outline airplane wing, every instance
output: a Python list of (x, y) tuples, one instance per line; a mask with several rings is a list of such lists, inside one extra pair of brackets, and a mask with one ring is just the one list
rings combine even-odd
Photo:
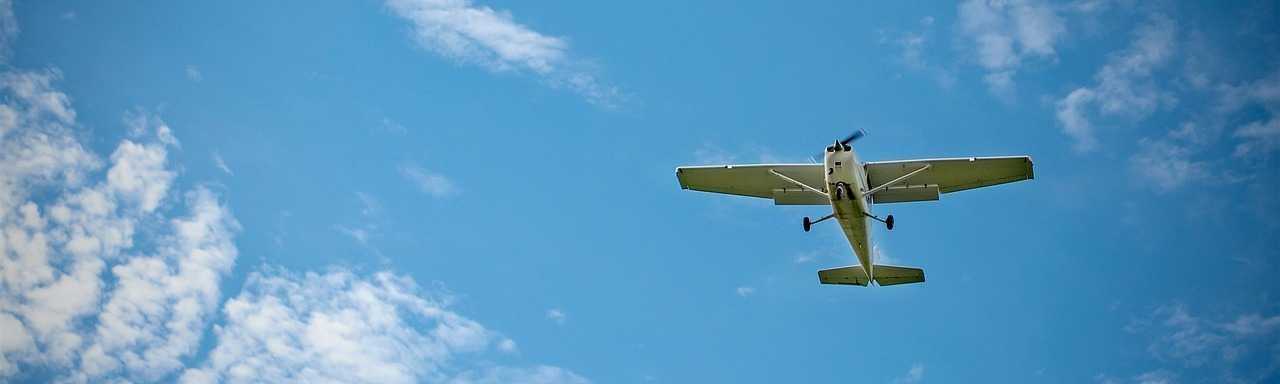
[(828, 198), (804, 189), (771, 173), (772, 170), (810, 186), (821, 190), (825, 189), (825, 181), (822, 164), (752, 164), (748, 165), (726, 165), (677, 167), (677, 176), (682, 189), (773, 199), (777, 205), (829, 205)]
[(896, 183), (872, 196), (874, 203), (887, 203), (936, 200), (940, 194), (1025, 180), (1033, 178), (1033, 164), (1030, 156), (1011, 156), (1007, 157), (983, 157), (909, 160), (873, 162), (865, 163), (865, 169), (870, 189), (892, 181), (928, 165), (930, 168)]

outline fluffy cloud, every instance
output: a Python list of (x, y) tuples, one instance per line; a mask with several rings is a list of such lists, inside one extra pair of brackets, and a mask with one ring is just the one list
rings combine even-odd
[[(165, 232), (150, 239), (156, 250), (144, 254), (133, 248), (140, 223), (159, 212), (177, 174), (167, 168), (168, 150), (178, 144), (165, 124), (152, 116), (130, 118), (135, 140), (123, 140), (105, 163), (110, 166), (102, 173), (103, 161), (85, 149), (74, 136), (75, 114), (68, 97), (51, 86), (60, 77), (56, 71), (12, 71), (0, 74), (0, 88), (7, 98), (0, 108), (5, 123), (0, 142), (0, 232), (0, 279), (5, 289), (0, 292), (0, 321), (10, 325), (0, 346), (0, 375), (15, 375), (19, 363), (71, 368), (69, 378), (90, 379), (122, 369), (121, 375), (151, 381), (177, 369), (180, 359), (194, 353), (209, 313), (217, 304), (219, 279), (232, 265), (236, 252), (229, 239), (237, 226), (209, 191), (199, 188), (189, 193), (185, 205), (191, 212), (190, 216), (173, 219)], [(105, 279), (103, 273), (110, 267), (114, 280)]]
[(1055, 44), (1065, 35), (1066, 30), (1062, 20), (1050, 5), (1040, 1), (1026, 0), (1005, 1), (971, 0), (958, 5), (959, 26), (970, 44), (979, 65), (987, 71), (984, 80), (993, 93), (1006, 98), (1012, 97), (1014, 84), (1013, 77), (1026, 61), (1035, 59), (1046, 60), (1056, 58)]
[(225, 324), (216, 328), (217, 343), (204, 367), (185, 371), (181, 379), (186, 382), (374, 382), (380, 383), (441, 382), (455, 376), (462, 378), (471, 377), (454, 362), (460, 354), (477, 354), (511, 344), (506, 339), (475, 322), (448, 310), (449, 296), (426, 293), (409, 278), (385, 272), (363, 278), (345, 270), (298, 275), (276, 270), (254, 273), (240, 295), (228, 301), (224, 307)]
[[(53, 87), (59, 76), (55, 71), (0, 73), (0, 118), (4, 129), (0, 133), (0, 330), (0, 379), (22, 379), (24, 367), (43, 367), (56, 372), (58, 381), (126, 381), (379, 382), (587, 382), (584, 378), (555, 366), (511, 367), (489, 363), (484, 352), (515, 352), (515, 342), (447, 309), (451, 297), (422, 290), (409, 278), (385, 272), (363, 277), (344, 271), (299, 275), (272, 269), (251, 275), (241, 293), (219, 309), (220, 285), (237, 260), (234, 236), (241, 228), (227, 207), (209, 190), (198, 187), (173, 200), (171, 190), (177, 174), (168, 164), (169, 151), (179, 146), (167, 124), (153, 115), (134, 113), (125, 118), (132, 138), (122, 141), (107, 160), (100, 159), (81, 145), (74, 132), (75, 114), (68, 97)], [(188, 365), (220, 310), (223, 317), (212, 352), (194, 368)], [(371, 196), (360, 194), (366, 217), (381, 209)]]
[(1073, 139), (1076, 151), (1087, 152), (1096, 149), (1097, 143), (1092, 120), (1095, 113), (1107, 116), (1121, 116), (1136, 119), (1145, 118), (1161, 106), (1173, 104), (1176, 100), (1172, 94), (1161, 89), (1152, 76), (1153, 72), (1167, 63), (1172, 55), (1175, 47), (1175, 23), (1163, 15), (1155, 15), (1136, 31), (1134, 39), (1127, 49), (1111, 56), (1107, 63), (1095, 75), (1095, 85), (1077, 88), (1056, 102), (1056, 115), (1065, 134)]
[(621, 94), (616, 88), (603, 83), (585, 64), (570, 57), (568, 42), (561, 38), (542, 34), (514, 21), (511, 13), (473, 4), (470, 0), (387, 0), (386, 5), (397, 15), (411, 22), (414, 38), (419, 45), (442, 56), (462, 62), (479, 65), (494, 71), (512, 71), (533, 73), (553, 86), (567, 88), (583, 96), (591, 103), (607, 107), (617, 106)]
[[(203, 381), (476, 382), (587, 382), (578, 375), (554, 366), (514, 367), (490, 363), (485, 352), (515, 352), (516, 343), (448, 309), (449, 295), (424, 291), (408, 278), (385, 272), (363, 277), (344, 271), (300, 275), (272, 268), (252, 275), (239, 295), (219, 308), (221, 282), (231, 272), (238, 255), (233, 239), (241, 226), (215, 194), (202, 186), (178, 195), (172, 191), (177, 174), (169, 162), (169, 152), (179, 146), (168, 125), (156, 116), (135, 112), (125, 118), (132, 138), (121, 141), (108, 159), (101, 159), (77, 141), (75, 114), (68, 97), (53, 87), (60, 75), (55, 71), (0, 72), (0, 203), (0, 330), (0, 380), (22, 380), (29, 367), (54, 371), (58, 381)], [(191, 365), (206, 332), (221, 313), (221, 325), (213, 328), (217, 337), (207, 358)], [(365, 216), (381, 209), (371, 196), (360, 194)]]

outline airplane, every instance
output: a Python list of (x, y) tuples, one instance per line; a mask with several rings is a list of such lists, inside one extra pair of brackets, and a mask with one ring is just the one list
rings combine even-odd
[(870, 249), (869, 219), (883, 223), (891, 231), (895, 223), (893, 215), (881, 218), (870, 213), (872, 204), (882, 204), (938, 200), (941, 194), (1033, 179), (1033, 162), (1029, 156), (946, 158), (867, 162), (861, 162), (850, 144), (866, 134), (861, 129), (827, 147), (821, 163), (797, 164), (762, 164), (687, 166), (677, 167), (676, 174), (682, 189), (772, 199), (776, 205), (829, 205), (833, 212), (816, 220), (803, 217), (803, 231), (809, 232), (814, 224), (834, 218), (840, 225), (860, 264), (818, 271), (819, 283), (866, 286), (872, 283), (882, 286), (925, 282), (924, 272), (921, 268), (876, 264)]

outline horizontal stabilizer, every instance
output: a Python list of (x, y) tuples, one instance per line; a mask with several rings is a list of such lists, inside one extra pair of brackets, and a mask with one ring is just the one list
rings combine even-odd
[(853, 285), (866, 286), (869, 280), (864, 270), (861, 266), (849, 266), (845, 267), (828, 269), (818, 271), (819, 279), (822, 284), (830, 284)]
[(925, 282), (924, 271), (919, 268), (905, 267), (886, 265), (874, 265), (874, 277), (877, 284), (883, 286)]
[[(874, 279), (877, 284), (883, 286), (924, 282), (925, 280), (923, 270), (918, 268), (883, 265), (874, 265)], [(828, 269), (818, 271), (820, 283), (825, 284), (855, 285), (862, 286), (868, 285), (869, 279), (861, 265), (844, 267)]]

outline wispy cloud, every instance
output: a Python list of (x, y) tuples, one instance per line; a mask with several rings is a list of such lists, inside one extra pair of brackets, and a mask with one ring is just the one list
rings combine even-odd
[(736, 294), (741, 297), (746, 297), (751, 295), (755, 293), (756, 289), (754, 287), (746, 286), (740, 286), (735, 289)]
[(460, 190), (453, 181), (441, 174), (433, 172), (413, 164), (404, 164), (399, 167), (399, 173), (421, 191), (433, 197), (440, 198), (452, 196), (460, 193)]
[(588, 102), (605, 107), (616, 107), (622, 98), (621, 91), (599, 79), (589, 62), (573, 58), (567, 41), (562, 38), (543, 34), (515, 21), (510, 13), (475, 4), (468, 0), (387, 0), (386, 5), (397, 15), (411, 22), (414, 38), (419, 45), (439, 55), (465, 63), (479, 65), (493, 71), (507, 71), (531, 73), (553, 87), (566, 88), (584, 97)]
[(1162, 89), (1152, 76), (1153, 72), (1168, 63), (1175, 48), (1176, 23), (1163, 15), (1155, 14), (1135, 32), (1134, 39), (1128, 48), (1112, 56), (1108, 61), (1095, 75), (1095, 85), (1075, 89), (1056, 102), (1056, 115), (1064, 133), (1075, 141), (1075, 149), (1080, 152), (1088, 152), (1096, 149), (1098, 143), (1092, 121), (1093, 111), (1105, 116), (1123, 116), (1135, 119), (1145, 118), (1162, 105), (1171, 105), (1176, 100), (1172, 94)]
[(222, 171), (228, 175), (234, 175), (233, 171), (229, 168), (224, 159), (220, 154), (220, 153), (216, 151), (212, 153), (212, 157), (214, 164), (218, 169)]
[(379, 126), (381, 131), (397, 135), (403, 135), (408, 133), (408, 129), (400, 123), (389, 118), (384, 117), (381, 121)]
[(897, 384), (914, 384), (919, 383), (923, 380), (925, 367), (922, 363), (915, 363), (903, 376), (896, 378), (893, 382)]
[(880, 44), (895, 46), (901, 51), (896, 60), (908, 70), (923, 72), (932, 77), (941, 88), (949, 88), (954, 86), (956, 79), (951, 70), (932, 62), (928, 59), (931, 48), (932, 49), (935, 26), (935, 19), (931, 16), (926, 16), (919, 21), (918, 29), (910, 30), (896, 34), (883, 30), (878, 31), (881, 35)]
[[(1173, 137), (1165, 137), (1158, 139), (1143, 138), (1138, 141), (1138, 151), (1130, 157), (1129, 162), (1132, 172), (1148, 184), (1154, 186), (1156, 190), (1164, 192), (1170, 191), (1190, 182), (1206, 179), (1212, 175), (1206, 162), (1195, 159), (1192, 146)], [(1194, 129), (1194, 124), (1186, 123), (1183, 129)]]
[(12, 51), (12, 46), (17, 39), (19, 32), (19, 26), (18, 21), (12, 9), (12, 0), (0, 0), (0, 63), (7, 63), (11, 57)]
[(1196, 314), (1186, 305), (1179, 302), (1160, 306), (1131, 320), (1124, 328), (1126, 332), (1146, 337), (1148, 341), (1147, 352), (1158, 361), (1173, 364), (1163, 368), (1145, 373), (1135, 378), (1137, 382), (1171, 382), (1179, 369), (1191, 369), (1209, 368), (1220, 370), (1225, 382), (1266, 382), (1275, 379), (1280, 372), (1276, 364), (1265, 370), (1239, 370), (1244, 366), (1240, 363), (1250, 361), (1259, 353), (1269, 356), (1272, 352), (1280, 350), (1280, 315), (1264, 315), (1257, 312), (1247, 311), (1210, 315)]
[(202, 73), (199, 68), (194, 65), (187, 65), (185, 68), (185, 74), (188, 79), (194, 82), (200, 82), (204, 79)]
[(1047, 3), (1034, 0), (1002, 1), (970, 0), (958, 5), (958, 22), (966, 43), (976, 55), (977, 63), (988, 72), (983, 78), (991, 92), (1007, 100), (1012, 100), (1014, 89), (1014, 77), (1027, 60), (1056, 60), (1056, 45), (1065, 36), (1066, 30), (1064, 22), (1053, 7)]
[(562, 310), (558, 308), (554, 308), (546, 310), (545, 317), (558, 325), (562, 325), (566, 322), (568, 317), (566, 313)]

